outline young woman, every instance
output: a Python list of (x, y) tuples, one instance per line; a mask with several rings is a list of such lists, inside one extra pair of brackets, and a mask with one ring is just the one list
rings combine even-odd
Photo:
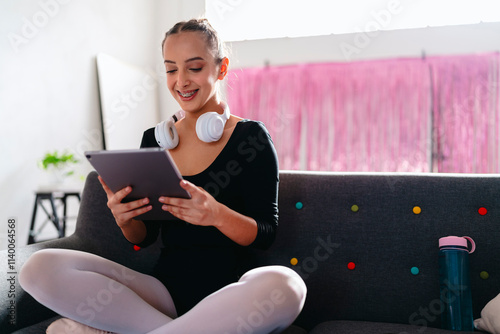
[[(192, 195), (190, 199), (162, 197), (142, 199), (122, 204), (123, 198), (132, 190), (128, 187), (114, 193), (100, 180), (108, 198), (108, 206), (127, 241), (145, 248), (161, 236), (164, 246), (153, 276), (144, 275), (92, 254), (69, 250), (43, 250), (33, 254), (23, 267), (20, 276), (21, 286), (41, 303), (67, 318), (54, 323), (49, 329), (55, 333), (66, 326), (72, 326), (72, 332), (97, 330), (121, 333), (218, 333), (278, 333), (288, 327), (299, 314), (305, 301), (306, 289), (304, 282), (294, 271), (282, 266), (267, 266), (246, 271), (245, 255), (251, 247), (266, 248), (273, 242), (277, 226), (278, 163), (275, 150), (266, 128), (259, 122), (244, 120), (231, 114), (228, 106), (219, 99), (218, 83), (226, 77), (229, 63), (217, 34), (205, 19), (177, 23), (167, 34), (162, 44), (168, 89), (186, 115), (174, 124), (161, 124), (144, 132), (141, 147), (161, 146), (168, 149), (184, 178), (180, 185)], [(99, 305), (99, 311), (92, 314), (84, 313), (78, 305), (103, 289), (112, 289), (117, 292), (108, 305)], [(150, 201), (161, 201), (163, 209), (181, 220), (143, 221), (134, 218), (151, 209)]]

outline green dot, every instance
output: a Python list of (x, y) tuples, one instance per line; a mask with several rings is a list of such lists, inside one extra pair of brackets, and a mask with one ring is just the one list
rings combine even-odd
[(358, 212), (359, 210), (359, 209), (358, 205), (352, 205), (351, 207), (351, 211), (354, 212)]
[(489, 277), (489, 273), (485, 271), (483, 271), (480, 273), (480, 277), (483, 279), (488, 279)]
[(418, 267), (412, 267), (411, 269), (411, 273), (414, 275), (418, 275), (419, 274), (419, 270)]
[(301, 202), (297, 202), (295, 205), (296, 209), (300, 209), (299, 210), (303, 208), (303, 203)]

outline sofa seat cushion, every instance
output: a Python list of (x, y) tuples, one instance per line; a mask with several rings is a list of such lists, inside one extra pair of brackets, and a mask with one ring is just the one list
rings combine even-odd
[[(61, 318), (61, 316), (57, 316), (52, 318), (51, 318), (39, 323), (12, 333), (13, 334), (36, 334), (45, 333), (48, 326), (55, 321)], [(280, 334), (307, 334), (307, 331), (300, 327), (293, 325), (292, 325)]]
[[(457, 333), (456, 331), (452, 331), (434, 328), (411, 325), (375, 322), (355, 321), (327, 321), (315, 326), (308, 334), (390, 334), (448, 334)], [(475, 332), (460, 332), (462, 334), (473, 333)]]
[(307, 331), (304, 329), (300, 327), (293, 325), (290, 326), (290, 327), (285, 330), (286, 331), (281, 332), (281, 334), (307, 334)]
[(61, 318), (59, 315), (52, 318), (48, 319), (47, 319), (41, 322), (22, 329), (20, 329), (12, 333), (13, 334), (37, 334), (46, 333), (46, 330), (50, 324), (57, 320)]

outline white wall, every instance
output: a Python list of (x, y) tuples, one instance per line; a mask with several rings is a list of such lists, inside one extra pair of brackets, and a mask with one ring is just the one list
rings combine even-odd
[(334, 61), (339, 62), (386, 58), (409, 57), (421, 57), (423, 51), (427, 56), (438, 55), (464, 54), (500, 51), (500, 23), (483, 23), (475, 25), (468, 25), (374, 32), (369, 34), (363, 33), (294, 38), (286, 38), (246, 41), (228, 43), (233, 55), (231, 64), (233, 68), (263, 66), (267, 63), (276, 66), (297, 63), (322, 62)]
[(194, 18), (203, 17), (205, 10), (205, 0), (157, 0), (157, 8), (156, 19), (154, 23), (156, 31), (160, 38), (155, 41), (157, 50), (154, 55), (154, 67), (157, 73), (161, 74), (159, 89), (160, 109), (161, 115), (165, 117), (174, 113), (179, 109), (178, 105), (170, 94), (166, 86), (165, 68), (161, 51), (161, 42), (163, 41), (165, 33), (177, 22)]
[[(154, 70), (158, 75), (163, 114), (172, 114), (176, 109), (168, 110), (173, 106), (162, 88), (164, 71), (161, 59), (160, 43), (166, 30), (181, 18), (201, 15), (204, 7), (204, 1), (190, 1), (190, 6), (181, 1), (151, 0), (20, 0), (0, 2), (0, 150), (2, 156), (0, 167), (0, 250), (7, 247), (6, 235), (8, 218), (15, 217), (17, 221), (17, 241), (19, 245), (26, 244), (36, 190), (47, 182), (47, 175), (37, 167), (37, 162), (48, 150), (72, 150), (82, 162), (78, 168), (78, 175), (85, 176), (91, 169), (82, 156), (83, 151), (101, 148), (102, 142), (95, 58), (96, 54), (102, 52), (136, 65)], [(75, 187), (81, 189), (83, 181), (74, 178)], [(70, 210), (78, 205), (72, 201), (69, 205)], [(75, 209), (70, 213), (76, 215)]]

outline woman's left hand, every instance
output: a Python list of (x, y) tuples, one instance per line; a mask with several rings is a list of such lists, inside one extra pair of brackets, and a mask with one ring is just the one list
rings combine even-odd
[(209, 193), (202, 188), (195, 185), (183, 179), (180, 183), (181, 187), (188, 191), (191, 195), (191, 199), (186, 199), (160, 196), (159, 201), (164, 204), (161, 209), (169, 212), (176, 217), (191, 224), (205, 226), (216, 226), (220, 210), (221, 204), (214, 199)]

